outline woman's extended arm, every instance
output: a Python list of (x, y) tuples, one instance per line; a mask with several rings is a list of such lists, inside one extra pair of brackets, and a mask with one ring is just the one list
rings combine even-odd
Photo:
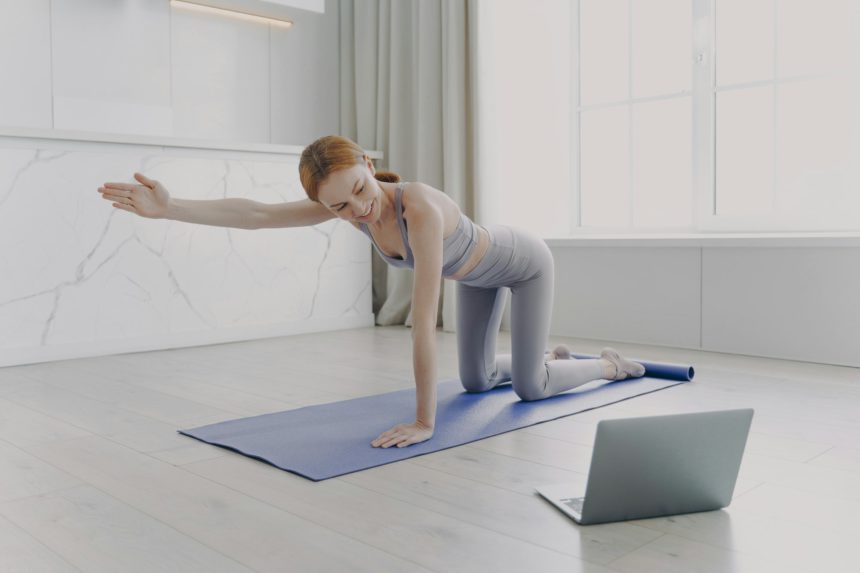
[(193, 223), (250, 229), (312, 226), (336, 217), (335, 215), (319, 203), (307, 199), (277, 204), (266, 204), (242, 198), (226, 198), (215, 200), (200, 200), (170, 199), (167, 214), (165, 218)]
[(424, 202), (417, 193), (411, 200), (409, 208), (410, 214), (408, 236), (415, 259), (412, 310), (413, 365), (416, 388), (416, 422), (396, 426), (380, 435), (371, 445), (385, 448), (395, 445), (402, 447), (425, 441), (433, 436), (437, 402), (436, 384), (437, 380), (436, 347), (436, 329), (442, 267), (442, 251), (443, 219), (441, 211), (434, 205)]
[(247, 229), (308, 226), (317, 224), (336, 217), (322, 205), (308, 199), (286, 203), (266, 204), (243, 198), (230, 198), (211, 200), (192, 200), (171, 198), (166, 188), (159, 182), (148, 178), (136, 172), (134, 176), (141, 184), (115, 183), (106, 183), (99, 190), (104, 199), (113, 201), (115, 207), (149, 218), (163, 218), (191, 223)]

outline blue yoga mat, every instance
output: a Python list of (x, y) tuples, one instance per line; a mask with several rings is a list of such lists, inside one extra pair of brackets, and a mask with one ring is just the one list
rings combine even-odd
[[(680, 384), (692, 379), (692, 367), (676, 365), (664, 373), (676, 375), (673, 379), (646, 377), (613, 382), (596, 381), (547, 399), (529, 402), (521, 401), (508, 382), (484, 393), (466, 393), (457, 379), (440, 382), (437, 387), (437, 415), (434, 436), (428, 441), (402, 448), (374, 448), (370, 444), (379, 434), (397, 424), (414, 421), (415, 389), (410, 389), (227, 421), (180, 431), (180, 433), (208, 443), (231, 449), (279, 468), (317, 481), (449, 448), (546, 421), (593, 409)], [(653, 372), (661, 370), (654, 364)]]

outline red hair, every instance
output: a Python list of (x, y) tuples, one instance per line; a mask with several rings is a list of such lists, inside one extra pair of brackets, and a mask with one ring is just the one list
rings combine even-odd
[[(366, 155), (365, 151), (358, 145), (348, 138), (336, 135), (329, 135), (318, 139), (306, 147), (302, 153), (299, 165), (299, 171), (301, 183), (309, 198), (315, 202), (319, 202), (318, 195), (320, 185), (332, 172), (349, 168), (357, 164), (362, 164)], [(377, 180), (385, 182), (398, 182), (402, 179), (398, 174), (388, 171), (378, 171), (374, 175)]]

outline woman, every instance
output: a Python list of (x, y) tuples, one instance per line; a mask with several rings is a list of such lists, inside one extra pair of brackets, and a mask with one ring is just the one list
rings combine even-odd
[[(553, 293), (553, 257), (543, 240), (529, 233), (504, 225), (476, 226), (445, 193), (422, 183), (404, 183), (394, 172), (377, 173), (367, 154), (350, 139), (327, 135), (304, 149), (299, 165), (300, 179), (309, 199), (279, 204), (263, 204), (245, 199), (197, 200), (173, 199), (160, 183), (135, 172), (139, 184), (107, 183), (98, 191), (117, 208), (146, 217), (171, 219), (193, 223), (250, 229), (316, 225), (336, 217), (343, 219), (368, 235), (383, 259), (394, 266), (415, 268), (412, 307), (413, 364), (416, 387), (416, 421), (389, 429), (370, 443), (375, 447), (403, 447), (428, 440), (433, 435), (436, 409), (436, 367), (435, 334), (441, 277), (457, 281), (457, 335), (460, 379), (467, 392), (484, 392), (507, 380), (522, 400), (540, 400), (597, 379), (620, 380), (645, 374), (643, 365), (623, 359), (614, 349), (604, 348), (599, 359), (569, 360), (569, 350), (561, 345), (547, 355), (543, 350), (548, 337)], [(495, 355), (496, 338), (505, 304), (505, 286), (512, 292), (511, 355)]]

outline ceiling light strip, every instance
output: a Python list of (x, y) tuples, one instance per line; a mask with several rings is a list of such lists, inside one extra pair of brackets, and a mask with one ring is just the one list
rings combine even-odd
[(203, 12), (211, 14), (217, 14), (257, 23), (270, 24), (287, 29), (293, 25), (292, 21), (260, 16), (237, 11), (219, 8), (185, 0), (170, 0), (171, 6)]

